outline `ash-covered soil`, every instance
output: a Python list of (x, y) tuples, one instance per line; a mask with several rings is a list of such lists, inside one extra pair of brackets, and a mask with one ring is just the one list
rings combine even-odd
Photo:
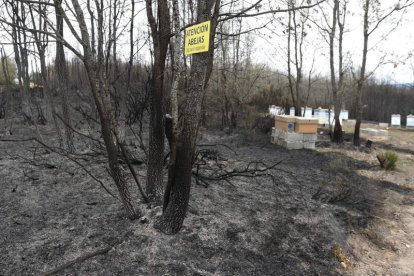
[[(0, 261), (0, 275), (39, 275), (43, 274), (70, 275), (336, 275), (340, 274), (359, 275), (409, 275), (411, 262), (407, 258), (414, 246), (408, 214), (413, 214), (414, 203), (413, 196), (412, 175), (407, 175), (403, 167), (394, 178), (380, 169), (374, 157), (381, 148), (361, 151), (349, 145), (338, 147), (324, 142), (314, 151), (302, 150), (288, 151), (270, 143), (270, 136), (239, 133), (229, 135), (216, 131), (202, 131), (200, 143), (205, 148), (214, 148), (220, 155), (219, 162), (229, 171), (246, 166), (250, 162), (259, 160), (268, 165), (283, 161), (267, 173), (273, 176), (260, 176), (255, 178), (235, 177), (228, 181), (210, 182), (208, 187), (193, 183), (189, 211), (182, 230), (175, 236), (167, 236), (154, 230), (153, 223), (161, 208), (142, 205), (131, 176), (125, 170), (139, 207), (147, 218), (147, 222), (127, 220), (119, 201), (111, 196), (79, 166), (64, 157), (47, 151), (34, 142), (0, 142), (0, 218), (0, 246), (2, 254)], [(87, 169), (96, 176), (112, 191), (116, 191), (105, 168), (105, 158), (84, 155), (83, 163), (88, 163)], [(6, 138), (17, 140), (26, 138), (34, 131), (22, 128)], [(136, 166), (142, 181), (145, 181), (145, 165)], [(45, 142), (53, 143), (51, 133), (43, 129)], [(413, 161), (413, 156), (408, 154), (406, 165)], [(88, 152), (87, 148), (78, 147), (79, 152)]]

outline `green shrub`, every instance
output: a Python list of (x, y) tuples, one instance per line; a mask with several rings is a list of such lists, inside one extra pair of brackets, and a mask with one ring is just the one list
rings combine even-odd
[(385, 169), (386, 170), (392, 170), (396, 169), (396, 164), (399, 158), (397, 153), (396, 153), (392, 151), (387, 151), (387, 152), (380, 154), (377, 155), (377, 159), (379, 160), (381, 167)]
[(398, 154), (392, 151), (387, 151), (385, 154), (388, 161), (388, 170), (394, 170), (396, 168), (396, 164), (398, 160), (399, 159)]

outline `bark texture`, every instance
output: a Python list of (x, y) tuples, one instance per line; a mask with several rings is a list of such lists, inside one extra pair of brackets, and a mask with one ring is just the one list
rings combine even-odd
[[(73, 132), (71, 128), (71, 118), (68, 99), (68, 74), (66, 64), (65, 52), (64, 51), (63, 44), (58, 40), (56, 43), (56, 52), (55, 65), (57, 77), (57, 88), (61, 101), (64, 124), (65, 125), (64, 132), (65, 141), (64, 145), (69, 152), (74, 152)], [(63, 37), (63, 17), (61, 13), (59, 8), (55, 7), (56, 17), (56, 26), (57, 36)], [(62, 0), (56, 0), (55, 2), (60, 6)]]
[(156, 222), (155, 227), (166, 234), (176, 234), (181, 228), (187, 211), (190, 194), (193, 159), (198, 130), (201, 111), (201, 103), (204, 90), (209, 78), (211, 71), (214, 52), (214, 40), (218, 14), (220, 4), (220, 0), (199, 0), (197, 7), (197, 22), (202, 22), (206, 20), (211, 20), (210, 51), (205, 53), (195, 54), (193, 57), (188, 85), (186, 89), (186, 97), (180, 122), (180, 132), (178, 136), (176, 147), (176, 153), (174, 165), (169, 167), (168, 182), (164, 197), (164, 212), (160, 219)]
[(167, 0), (159, 0), (157, 4), (157, 10), (158, 24), (155, 18), (153, 12), (151, 0), (147, 0), (146, 5), (147, 15), (151, 30), (151, 34), (153, 42), (154, 52), (154, 60), (152, 80), (152, 92), (150, 98), (150, 120), (149, 143), (149, 149), (146, 193), (151, 201), (160, 203), (162, 200), (162, 193), (164, 189), (163, 180), (164, 145), (165, 141), (164, 120), (165, 115), (164, 106), (164, 80), (165, 64), (171, 31), (170, 24), (170, 20), (168, 4)]

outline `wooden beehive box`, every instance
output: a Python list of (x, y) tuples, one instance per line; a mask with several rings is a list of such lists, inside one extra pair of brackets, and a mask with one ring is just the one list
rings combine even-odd
[(308, 118), (296, 117), (295, 124), (295, 132), (300, 133), (316, 133), (317, 131), (318, 123), (318, 119), (316, 118), (311, 118), (313, 119)]
[(292, 131), (293, 133), (295, 126), (295, 118), (294, 116), (284, 115), (278, 115), (276, 116), (275, 117), (275, 128), (278, 129), (285, 131)]

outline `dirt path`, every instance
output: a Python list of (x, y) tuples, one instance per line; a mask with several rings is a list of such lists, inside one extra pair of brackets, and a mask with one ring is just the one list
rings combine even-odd
[(411, 237), (406, 245), (407, 249), (403, 254), (400, 259), (399, 259), (392, 265), (395, 267), (395, 271), (401, 273), (401, 275), (414, 275), (414, 241), (412, 233), (414, 233), (414, 208), (410, 208), (403, 210), (407, 215), (407, 218), (403, 219), (403, 223), (406, 227), (405, 234), (407, 234), (408, 238)]
[[(405, 238), (405, 249), (403, 249), (400, 258), (393, 263), (396, 269), (395, 270), (396, 272), (400, 271), (401, 275), (414, 275), (414, 197), (407, 195), (402, 200), (402, 205), (400, 209), (402, 231), (400, 231), (402, 237), (401, 238), (403, 241)], [(414, 190), (414, 156), (412, 155), (402, 169), (403, 175), (407, 176), (406, 177), (407, 185)]]
[[(414, 275), (414, 198), (413, 193), (408, 193), (396, 198), (392, 204), (398, 205), (395, 215), (399, 223), (399, 229), (394, 230), (396, 242), (400, 245), (398, 250), (396, 259), (390, 264), (389, 274), (394, 275)], [(400, 186), (408, 189), (414, 192), (414, 132), (413, 132), (395, 130), (390, 132), (390, 142), (400, 157), (399, 164), (397, 171), (390, 175), (385, 175), (384, 178), (388, 180), (392, 180)]]
[[(348, 275), (384, 275), (407, 276), (414, 275), (414, 155), (414, 132), (395, 130), (389, 130), (389, 136), (386, 140), (379, 142), (374, 142), (374, 149), (368, 153), (353, 150), (335, 149), (322, 149), (323, 152), (341, 152), (354, 159), (367, 162), (367, 166), (355, 170), (357, 174), (368, 179), (366, 184), (370, 183), (370, 191), (380, 203), (366, 214), (371, 220), (365, 227), (353, 229), (347, 240), (355, 257), (354, 267), (348, 271)], [(400, 156), (396, 171), (385, 171), (372, 169), (379, 165), (375, 155), (388, 150), (393, 150)]]

